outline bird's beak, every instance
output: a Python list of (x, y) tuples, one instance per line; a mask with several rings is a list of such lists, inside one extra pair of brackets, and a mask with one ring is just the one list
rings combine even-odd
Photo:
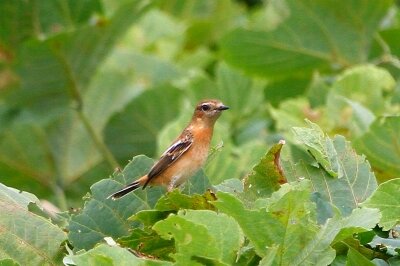
[(225, 110), (229, 109), (229, 107), (224, 105), (222, 105), (218, 107), (218, 110), (222, 111)]

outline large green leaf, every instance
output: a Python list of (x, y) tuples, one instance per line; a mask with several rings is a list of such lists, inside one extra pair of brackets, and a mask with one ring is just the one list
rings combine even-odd
[(346, 266), (356, 266), (360, 265), (371, 266), (375, 265), (374, 263), (369, 260), (361, 254), (356, 250), (355, 249), (350, 247), (347, 254), (347, 261)]
[(382, 218), (379, 223), (385, 230), (389, 230), (399, 222), (400, 222), (400, 198), (398, 197), (398, 193), (400, 190), (400, 179), (398, 178), (386, 182), (379, 185), (378, 189), (374, 192), (370, 198), (365, 201), (362, 205), (363, 206), (371, 208), (378, 208), (382, 214)]
[[(347, 235), (350, 236), (362, 228), (365, 230), (372, 228), (380, 218), (379, 212), (375, 209), (355, 209), (351, 215), (345, 218), (341, 217), (337, 215), (327, 221), (327, 222), (315, 235), (312, 240), (303, 247), (303, 252), (299, 252), (296, 257), (294, 257), (292, 261), (294, 265), (314, 264), (319, 262), (323, 265), (329, 264), (329, 260), (333, 260), (335, 254), (330, 245), (340, 231), (346, 228)], [(325, 257), (322, 263), (320, 260), (321, 255), (328, 250), (330, 250), (330, 258)]]
[(235, 261), (236, 253), (243, 242), (243, 236), (238, 225), (235, 220), (223, 214), (218, 214), (214, 212), (206, 210), (188, 210), (179, 212), (177, 215), (171, 215), (166, 219), (156, 223), (153, 227), (160, 235), (167, 239), (175, 238), (176, 247), (176, 253), (170, 256), (175, 259), (178, 264), (186, 265), (194, 263), (194, 261), (202, 261), (202, 259), (215, 261), (219, 264), (230, 265)]
[(199, 1), (195, 0), (172, 0), (170, 1), (158, 1), (160, 8), (184, 21), (187, 25), (185, 42), (186, 46), (192, 49), (199, 46), (202, 47), (213, 44), (228, 30), (238, 22), (231, 18), (240, 14), (239, 12), (241, 7), (228, 0), (222, 0), (218, 1), (208, 0)]
[[(178, 89), (165, 85), (144, 92), (140, 95), (132, 100), (125, 108), (111, 118), (105, 129), (105, 136), (106, 142), (115, 155), (121, 162), (125, 162), (134, 154), (145, 154), (149, 156), (155, 156), (157, 136), (165, 124), (178, 116), (181, 97)], [(168, 141), (173, 141), (173, 138)]]
[(18, 266), (21, 264), (19, 264), (13, 260), (11, 259), (0, 259), (0, 266)]
[(126, 235), (133, 224), (128, 218), (137, 212), (141, 210), (153, 208), (156, 202), (163, 192), (162, 188), (149, 188), (145, 190), (140, 189), (117, 200), (107, 199), (109, 195), (146, 173), (150, 168), (153, 162), (152, 160), (143, 156), (137, 156), (128, 164), (122, 172), (117, 174), (113, 179), (104, 179), (94, 184), (91, 188), (91, 194), (87, 199), (84, 207), (81, 213), (73, 216), (69, 225), (69, 232), (68, 236), (75, 249), (87, 249), (91, 248), (97, 243), (101, 242), (103, 238), (108, 236), (116, 238)]
[[(65, 108), (43, 115), (33, 115), (27, 111), (14, 118), (13, 124), (9, 125), (4, 121), (0, 139), (0, 145), (3, 152), (0, 156), (1, 167), (5, 182), (9, 185), (33, 191), (40, 197), (48, 196), (50, 188), (57, 182), (61, 189), (66, 189), (75, 181), (74, 187), (81, 187), (85, 192), (89, 185), (86, 179), (81, 182), (75, 182), (85, 176), (89, 170), (93, 171), (93, 167), (103, 160), (92, 138), (83, 126), (81, 121), (74, 111), (69, 108)], [(92, 83), (82, 96), (85, 104), (83, 112), (90, 119), (90, 123), (96, 134), (100, 135), (110, 116), (117, 110), (124, 107), (140, 90), (134, 90), (129, 85), (130, 77), (132, 77), (132, 64), (115, 64), (120, 58), (120, 53), (114, 52), (109, 58), (94, 77)], [(97, 173), (97, 177), (109, 173), (112, 169), (103, 166)], [(69, 191), (68, 198), (75, 198), (75, 194)]]
[[(78, 178), (102, 159), (98, 150), (80, 121), (76, 117), (72, 110), (63, 109), (49, 117), (43, 117), (31, 116), (27, 112), (25, 117), (21, 117), (21, 121), (9, 127), (0, 134), (0, 145), (2, 152), (0, 156), (0, 161), (5, 165), (14, 171), (4, 178), (9, 178), (6, 182), (27, 190), (32, 183), (25, 180), (29, 177), (48, 189), (53, 189), (57, 185), (62, 189), (74, 180)], [(10, 178), (10, 177), (16, 177), (15, 173), (23, 178)]]
[[(218, 209), (228, 214), (236, 219), (245, 234), (250, 240), (260, 256), (271, 256), (274, 260), (274, 264), (295, 265), (327, 265), (335, 258), (334, 250), (330, 246), (330, 245), (342, 228), (362, 227), (364, 230), (374, 226), (380, 217), (378, 211), (373, 209), (356, 209), (350, 216), (343, 218), (338, 214), (333, 218), (328, 220), (326, 224), (318, 227), (315, 214), (316, 209), (309, 196), (311, 184), (303, 181), (299, 183), (285, 184), (281, 189), (274, 193), (270, 199), (259, 203), (261, 209), (246, 209), (240, 201), (234, 196), (224, 193), (217, 193), (218, 200), (214, 203)], [(348, 237), (360, 229), (348, 229), (346, 233)], [(273, 256), (270, 253), (276, 248), (277, 255)]]
[(327, 68), (330, 62), (344, 66), (366, 61), (371, 43), (381, 21), (386, 14), (392, 2), (388, 0), (380, 1), (369, 0), (365, 1), (355, 0), (348, 1), (320, 0), (316, 1), (306, 0), (285, 0), (289, 16), (272, 32), (237, 29), (226, 36), (222, 43), (222, 50), (224, 58), (231, 64), (248, 72), (267, 77), (285, 76), (301, 72), (309, 73), (317, 68)]
[[(288, 161), (283, 162), (283, 166), (285, 175), (289, 181), (293, 181), (305, 178), (310, 179), (313, 185), (313, 190), (321, 194), (323, 200), (329, 202), (337, 207), (344, 216), (348, 215), (373, 193), (377, 186), (377, 182), (373, 172), (371, 172), (370, 166), (365, 157), (357, 154), (343, 136), (338, 135), (331, 139), (327, 136), (323, 136), (323, 132), (314, 124), (314, 129), (309, 129), (307, 134), (297, 136), (298, 139), (305, 138), (303, 141), (316, 140), (316, 149), (320, 149), (320, 144), (329, 143), (328, 149), (324, 149), (319, 154), (325, 156), (323, 159), (330, 158), (341, 171), (341, 178), (334, 178), (323, 168), (318, 164), (320, 161), (316, 159), (311, 165), (303, 161), (295, 163)], [(307, 148), (311, 146), (312, 142)]]
[(79, 94), (86, 89), (93, 75), (103, 60), (113, 47), (116, 41), (129, 27), (133, 22), (137, 20), (146, 9), (145, 1), (130, 1), (122, 6), (110, 19), (109, 22), (96, 24), (91, 26), (81, 27), (74, 31), (57, 35), (46, 40), (32, 40), (24, 44), (19, 51), (18, 56), (19, 60), (16, 68), (18, 73), (21, 77), (21, 88), (13, 91), (8, 96), (8, 103), (11, 105), (17, 105), (26, 107), (30, 106), (40, 110), (44, 108), (55, 108), (68, 102), (73, 99), (79, 107), (81, 100)]
[(64, 264), (69, 265), (118, 265), (125, 266), (132, 265), (149, 266), (162, 265), (171, 265), (171, 263), (165, 261), (161, 261), (139, 258), (126, 249), (116, 246), (109, 246), (105, 244), (101, 244), (90, 250), (89, 251), (73, 255), (68, 255), (64, 260)]
[(66, 240), (66, 235), (63, 231), (48, 220), (29, 211), (29, 204), (38, 204), (38, 199), (30, 193), (18, 191), (0, 184), (0, 258), (9, 258), (22, 265), (41, 265), (45, 264), (52, 265), (56, 265), (60, 263), (61, 248), (62, 242)]
[(377, 172), (385, 175), (389, 175), (391, 178), (396, 177), (400, 177), (400, 133), (400, 116), (392, 116), (390, 117), (384, 117), (375, 121), (364, 135), (354, 141), (354, 145), (358, 151), (366, 155), (368, 159)]

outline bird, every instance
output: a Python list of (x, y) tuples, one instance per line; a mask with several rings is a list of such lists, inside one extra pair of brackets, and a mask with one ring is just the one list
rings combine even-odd
[(223, 104), (220, 100), (214, 99), (200, 101), (196, 106), (191, 121), (180, 134), (154, 164), (146, 175), (144, 175), (108, 197), (115, 200), (124, 196), (140, 187), (144, 190), (147, 186), (160, 185), (166, 187), (168, 192), (179, 186), (198, 171), (203, 166), (207, 159), (215, 123), (223, 111), (230, 108)]

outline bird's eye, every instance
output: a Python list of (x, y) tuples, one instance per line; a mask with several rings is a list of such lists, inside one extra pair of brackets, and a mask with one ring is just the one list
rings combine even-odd
[(206, 104), (205, 104), (201, 106), (201, 108), (203, 111), (207, 111), (210, 110), (210, 106)]

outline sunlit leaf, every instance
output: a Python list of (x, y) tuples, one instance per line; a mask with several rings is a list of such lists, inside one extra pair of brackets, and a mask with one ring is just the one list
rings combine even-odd
[(400, 189), (400, 178), (396, 179), (393, 179), (379, 185), (377, 189), (368, 200), (367, 200), (361, 205), (370, 208), (377, 208), (381, 211), (382, 215), (382, 219), (379, 223), (385, 230), (389, 230), (399, 222), (400, 222), (400, 199), (398, 196), (398, 192)]

